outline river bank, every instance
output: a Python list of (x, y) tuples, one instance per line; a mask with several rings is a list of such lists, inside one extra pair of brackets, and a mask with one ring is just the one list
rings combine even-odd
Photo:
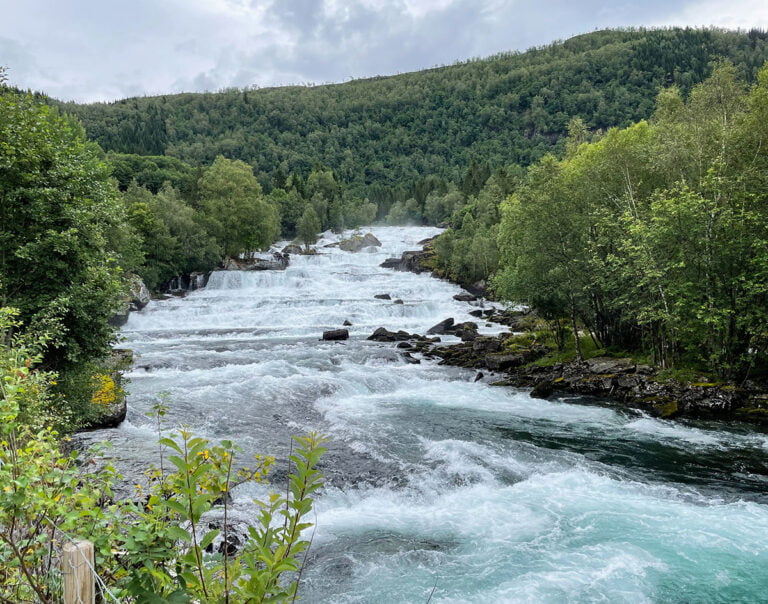
[[(683, 381), (665, 376), (662, 370), (621, 357), (601, 356), (584, 360), (539, 365), (536, 361), (554, 351), (541, 345), (522, 347), (514, 346), (507, 333), (492, 337), (478, 337), (475, 323), (452, 328), (450, 332), (462, 338), (461, 343), (447, 345), (416, 342), (413, 348), (428, 358), (440, 358), (442, 364), (492, 372), (498, 379), (492, 380), (494, 385), (529, 389), (533, 398), (548, 399), (564, 395), (590, 396), (606, 404), (641, 410), (651, 416), (666, 419), (680, 418), (747, 422), (753, 424), (768, 427), (768, 386), (750, 381), (740, 384), (729, 382), (711, 382), (705, 376), (695, 381)], [(433, 237), (419, 242), (423, 249), (404, 252), (401, 257), (386, 260), (381, 267), (420, 274), (428, 272), (435, 278), (444, 278), (434, 271)], [(483, 321), (497, 322), (508, 326), (517, 333), (526, 331), (523, 313), (479, 309), (469, 313)], [(488, 290), (478, 283), (462, 300), (462, 295), (454, 296), (459, 301), (474, 302), (476, 297), (487, 296)]]

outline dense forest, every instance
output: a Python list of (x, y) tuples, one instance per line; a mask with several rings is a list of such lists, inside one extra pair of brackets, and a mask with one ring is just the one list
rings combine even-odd
[(216, 93), (167, 95), (85, 105), (67, 104), (61, 108), (82, 120), (89, 137), (111, 152), (169, 157), (164, 170), (175, 171), (171, 158), (180, 159), (193, 166), (210, 164), (219, 155), (249, 163), (266, 192), (293, 172), (306, 178), (315, 165), (328, 166), (352, 193), (381, 205), (380, 217), (389, 210), (389, 202), (417, 197), (412, 189), (428, 174), (446, 181), (459, 183), (470, 163), (479, 162), (493, 167), (531, 164), (549, 151), (562, 152), (568, 124), (577, 115), (591, 132), (627, 125), (650, 116), (658, 89), (675, 83), (684, 95), (709, 75), (714, 58), (728, 57), (748, 81), (754, 81), (758, 69), (768, 57), (768, 37), (761, 31), (742, 32), (688, 29), (648, 30), (599, 31), (521, 53), (509, 53), (419, 72), (331, 85), (235, 89)]

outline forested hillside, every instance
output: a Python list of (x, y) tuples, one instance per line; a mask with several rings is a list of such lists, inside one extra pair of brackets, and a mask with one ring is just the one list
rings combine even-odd
[(209, 165), (219, 155), (249, 163), (266, 192), (294, 171), (304, 178), (317, 163), (332, 169), (339, 181), (350, 186), (352, 192), (383, 205), (412, 196), (412, 186), (426, 174), (458, 183), (473, 160), (495, 167), (517, 164), (528, 165), (552, 150), (561, 151), (570, 118), (580, 116), (590, 131), (624, 126), (650, 116), (659, 87), (675, 84), (685, 93), (709, 75), (714, 57), (730, 58), (747, 81), (754, 81), (758, 69), (768, 57), (768, 39), (763, 31), (744, 33), (715, 30), (672, 29), (605, 31), (594, 32), (523, 53), (512, 53), (419, 72), (331, 85), (229, 90), (225, 92), (125, 99), (111, 103), (63, 106), (82, 121), (89, 136), (109, 152), (175, 157), (194, 165)]

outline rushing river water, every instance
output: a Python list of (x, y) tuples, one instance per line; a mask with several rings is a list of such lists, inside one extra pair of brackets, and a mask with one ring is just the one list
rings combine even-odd
[[(490, 379), (474, 382), (475, 372), (440, 366), (431, 361), (408, 365), (393, 344), (366, 341), (376, 327), (422, 333), (445, 317), (468, 321), (474, 306), (451, 299), (459, 288), (426, 276), (380, 269), (379, 262), (416, 246), (435, 229), (373, 228), (383, 245), (376, 253), (348, 253), (328, 247), (315, 257), (295, 257), (283, 272), (215, 272), (207, 287), (183, 298), (151, 303), (124, 326), (125, 344), (137, 354), (131, 377), (128, 420), (118, 429), (95, 435), (111, 439), (125, 462), (144, 467), (156, 457), (156, 436), (146, 415), (160, 392), (170, 392), (169, 425), (186, 424), (210, 439), (233, 439), (247, 451), (286, 457), (290, 435), (318, 429), (333, 440), (322, 467), (330, 483), (317, 502), (316, 532), (300, 594), (307, 602), (427, 602), (498, 602), (768, 602), (768, 436), (718, 425), (673, 423), (595, 404), (537, 400), (518, 390), (489, 386)], [(341, 327), (345, 320), (352, 322), (348, 342), (319, 342), (322, 330)], [(249, 487), (236, 492), (236, 506), (245, 515), (256, 491)], [(392, 301), (373, 299), (379, 293), (390, 293)]]

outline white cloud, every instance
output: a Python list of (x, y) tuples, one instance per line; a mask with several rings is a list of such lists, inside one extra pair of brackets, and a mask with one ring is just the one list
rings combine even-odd
[(654, 20), (654, 24), (663, 25), (713, 26), (734, 29), (738, 28), (748, 30), (754, 28), (768, 29), (768, 2), (764, 0), (730, 0), (726, 2), (719, 0), (695, 0), (686, 4), (678, 13), (674, 14), (663, 20)]
[(633, 25), (715, 25), (725, 27), (768, 27), (768, 0), (734, 0), (726, 4), (718, 0), (613, 0), (434, 0), (67, 0), (0, 0), (0, 64), (10, 67), (10, 80), (17, 85), (45, 91), (58, 98), (85, 101), (113, 99), (138, 94), (155, 94), (239, 86), (338, 81), (414, 70), (509, 50), (520, 50), (598, 28)]

